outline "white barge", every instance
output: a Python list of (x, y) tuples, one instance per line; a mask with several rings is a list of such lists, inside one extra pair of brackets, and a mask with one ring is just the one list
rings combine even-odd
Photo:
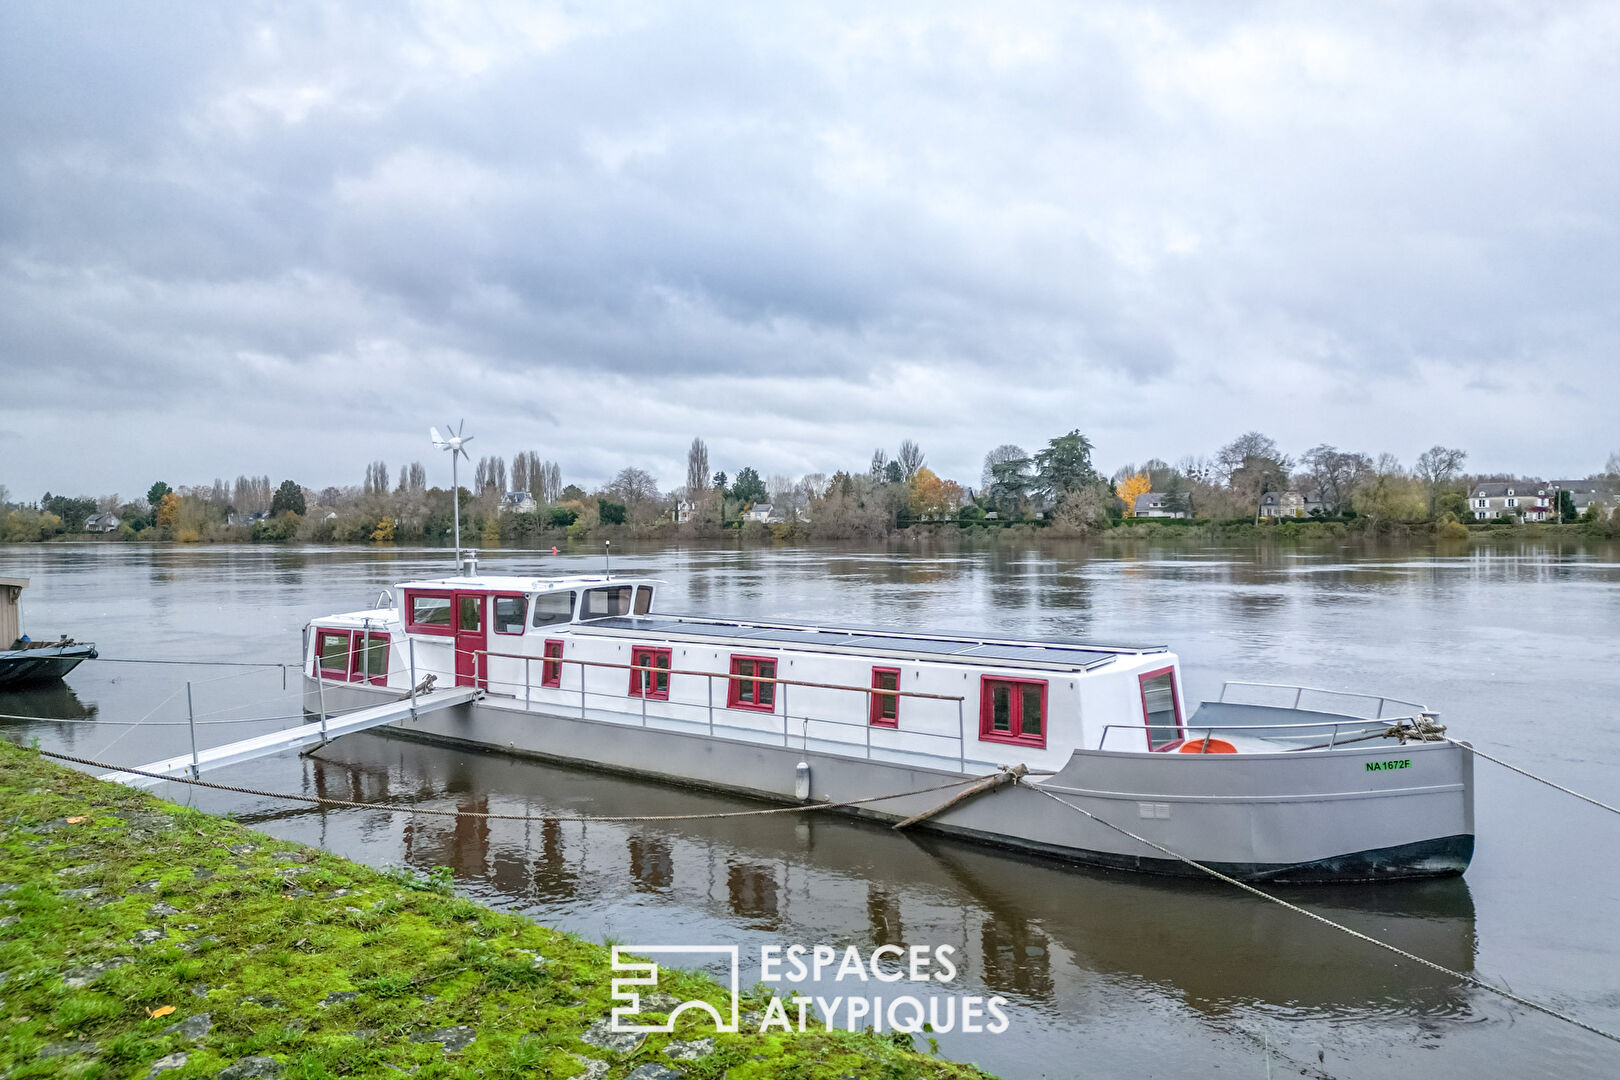
[[(953, 793), (939, 786), (1023, 764), (1030, 775), (929, 817), (918, 828), (1090, 865), (1178, 875), (1198, 870), (1104, 824), (1109, 823), (1245, 881), (1366, 881), (1462, 874), (1471, 859), (1474, 837), (1471, 754), (1455, 744), (1412, 737), (1433, 727), (1434, 715), (1413, 702), (1293, 687), (1228, 683), (1218, 699), (1187, 712), (1178, 657), (1166, 649), (663, 615), (653, 610), (658, 581), (607, 576), (515, 577), (474, 574), (401, 583), (373, 609), (314, 619), (305, 632), (305, 708), (326, 713), (402, 697), (423, 681), (482, 689), (472, 704), (407, 718), (384, 730), (467, 748), (536, 757), (787, 802), (839, 802), (931, 788), (930, 792), (850, 808), (851, 812), (897, 821), (934, 810)], [(1088, 812), (1090, 818), (1041, 794), (1044, 790)]]

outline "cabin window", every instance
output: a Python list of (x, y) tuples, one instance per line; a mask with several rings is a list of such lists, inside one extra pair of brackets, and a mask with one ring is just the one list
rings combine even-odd
[[(897, 693), (870, 693), (869, 723), (874, 726), (898, 727), (899, 697)], [(875, 690), (898, 691), (900, 679), (900, 670), (895, 668), (873, 667), (871, 687)]]
[(645, 615), (649, 613), (653, 594), (653, 588), (646, 586), (637, 588), (634, 604), (634, 613), (638, 615)]
[(981, 685), (981, 740), (1007, 742), (1043, 748), (1046, 743), (1047, 683), (1043, 680), (1017, 680), (984, 676)]
[(631, 612), (633, 586), (620, 586), (586, 590), (582, 619), (622, 616)]
[(731, 677), (728, 686), (728, 707), (764, 711), (774, 711), (775, 695), (776, 660), (772, 658), (741, 656), (731, 657), (730, 669)]
[(406, 597), (407, 627), (408, 632), (447, 635), (452, 634), (452, 597), (448, 594), (408, 593)]
[(354, 679), (375, 685), (387, 685), (390, 639), (389, 634), (363, 631), (355, 634), (355, 643)]
[(496, 633), (514, 635), (523, 633), (526, 614), (527, 598), (521, 595), (497, 595), (493, 601), (493, 626)]
[(466, 632), (477, 632), (481, 629), (482, 621), (482, 603), (483, 597), (479, 595), (462, 595), (458, 598), (459, 612), (459, 630)]
[(632, 649), (632, 666), (629, 694), (635, 696), (658, 700), (667, 700), (669, 696), (669, 685), (671, 662), (671, 649), (638, 646)]
[(541, 675), (541, 686), (556, 688), (561, 686), (563, 665), (561, 661), (565, 643), (559, 639), (549, 639), (544, 642)]
[(351, 651), (351, 639), (349, 631), (318, 630), (316, 648), (318, 677), (347, 681), (350, 677)]
[(575, 593), (571, 591), (545, 593), (535, 596), (531, 626), (538, 627), (571, 621), (575, 599)]
[(1177, 699), (1173, 667), (1142, 674), (1139, 679), (1144, 716), (1150, 750), (1159, 750), (1174, 744), (1182, 738), (1180, 707)]

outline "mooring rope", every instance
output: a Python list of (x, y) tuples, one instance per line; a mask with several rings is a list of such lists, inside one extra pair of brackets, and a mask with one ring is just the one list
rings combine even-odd
[(399, 813), (460, 818), (571, 823), (684, 821), (772, 815), (850, 807), (939, 791), (979, 782), (997, 774), (969, 777), (917, 790), (829, 803), (816, 803), (754, 810), (677, 815), (599, 816), (573, 816), (510, 814), (456, 810), (442, 810), (392, 804), (381, 804), (271, 791), (218, 783), (182, 776), (173, 776), (132, 767), (121, 766), (42, 749), (35, 749), (40, 756), (106, 770), (111, 773), (134, 775), (210, 789), (260, 797), (355, 809), (368, 809)]
[(1620, 815), (1620, 808), (1583, 794), (1496, 757), (1464, 742), (1446, 737), (1445, 741), (1514, 772), (1593, 805)]
[(1620, 1035), (1602, 1029), (1543, 1004), (1490, 984), (1475, 976), (1446, 967), (1306, 909), (1206, 865), (1105, 819), (1026, 779), (1020, 781), (1024, 786), (1086, 816), (1101, 825), (1130, 838), (1223, 882), (1234, 886), (1259, 898), (1388, 951), (1413, 962), (1620, 1044)]

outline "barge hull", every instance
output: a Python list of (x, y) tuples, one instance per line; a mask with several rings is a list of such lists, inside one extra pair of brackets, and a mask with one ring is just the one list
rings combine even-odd
[[(1043, 788), (1098, 817), (1239, 880), (1284, 883), (1335, 883), (1453, 876), (1464, 872), (1474, 851), (1471, 754), (1445, 743), (1307, 753), (1230, 756), (1078, 752), (1058, 774), (1038, 780)], [(810, 764), (812, 802), (838, 802), (936, 787), (963, 778), (959, 769), (821, 753), (813, 746), (747, 741), (639, 724), (629, 717), (611, 720), (534, 711), (499, 696), (376, 730), (475, 751), (538, 759), (792, 805), (796, 765)], [(1161, 853), (1028, 788), (1014, 785), (971, 800), (915, 827), (937, 834), (1088, 866), (1168, 876), (1204, 877), (1202, 870)], [(953, 790), (936, 790), (837, 811), (892, 822), (933, 809), (951, 797)], [(326, 683), (325, 706), (331, 712), (398, 697), (384, 688)], [(1364, 768), (1394, 755), (1417, 764), (1396, 773)], [(305, 676), (305, 709), (319, 708), (314, 679)]]

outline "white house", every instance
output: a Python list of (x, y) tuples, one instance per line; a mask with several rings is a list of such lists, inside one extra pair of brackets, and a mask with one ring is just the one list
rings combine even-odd
[(508, 513), (527, 513), (534, 512), (537, 508), (537, 503), (531, 494), (526, 491), (511, 491), (504, 493), (501, 502), (501, 511)]
[(1502, 481), (1479, 483), (1469, 497), (1469, 507), (1477, 519), (1488, 520), (1506, 517), (1519, 517), (1527, 521), (1545, 521), (1556, 513), (1556, 493), (1554, 487), (1545, 481)]
[(675, 521), (678, 525), (691, 522), (698, 508), (697, 502), (686, 499), (682, 499), (676, 504)]
[(91, 533), (110, 533), (116, 531), (121, 523), (121, 519), (114, 513), (94, 513), (85, 520), (84, 531)]
[(1294, 518), (1305, 517), (1326, 512), (1325, 504), (1317, 492), (1302, 493), (1297, 490), (1289, 490), (1267, 492), (1261, 499), (1259, 511), (1261, 517), (1274, 518)]
[(1135, 516), (1139, 518), (1187, 518), (1191, 515), (1185, 510), (1170, 510), (1165, 506), (1166, 492), (1148, 492), (1137, 495), (1133, 507)]
[(742, 515), (743, 520), (753, 522), (759, 522), (763, 523), (769, 521), (773, 510), (772, 503), (756, 503), (749, 507)]

